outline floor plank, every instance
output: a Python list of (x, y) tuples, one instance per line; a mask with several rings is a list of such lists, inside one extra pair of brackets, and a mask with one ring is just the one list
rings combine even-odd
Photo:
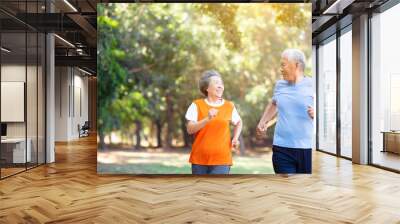
[(400, 175), (369, 166), (356, 165), (347, 160), (341, 159), (319, 152), (313, 152), (313, 175), (297, 175), (286, 177), (271, 175), (242, 175), (223, 177), (160, 176), (96, 175), (96, 137), (90, 137), (68, 143), (57, 143), (56, 148), (56, 163), (42, 166), (0, 181), (0, 223), (400, 223)]

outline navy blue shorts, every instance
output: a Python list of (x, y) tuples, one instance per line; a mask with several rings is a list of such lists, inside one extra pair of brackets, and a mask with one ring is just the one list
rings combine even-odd
[(273, 150), (273, 154), (272, 158), (273, 166), (275, 173), (281, 174), (283, 173), (287, 174), (292, 173), (302, 173), (311, 174), (312, 170), (312, 149), (289, 148), (273, 145), (272, 150)]

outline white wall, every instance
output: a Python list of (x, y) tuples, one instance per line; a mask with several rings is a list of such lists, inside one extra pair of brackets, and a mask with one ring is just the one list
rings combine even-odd
[[(11, 64), (6, 64), (1, 66), (1, 81), (12, 81), (25, 82), (26, 68), (29, 74), (34, 70), (37, 68), (32, 66), (25, 67), (25, 65)], [(7, 129), (7, 137), (25, 137), (25, 122), (8, 122)], [(28, 88), (27, 97), (28, 95), (27, 103), (29, 104), (35, 100), (36, 100), (36, 93), (36, 89)], [(36, 113), (27, 113), (28, 122), (35, 121), (35, 125), (34, 129), (36, 130)], [(29, 85), (36, 85), (36, 81), (29, 80)], [(27, 129), (33, 128), (33, 124), (29, 124)], [(27, 105), (36, 108), (36, 101), (34, 105)], [(7, 110), (7, 108), (0, 108), (3, 110)], [(28, 129), (28, 137), (30, 133)], [(32, 112), (29, 109), (28, 112)]]
[[(83, 125), (88, 119), (88, 78), (81, 72), (78, 69), (70, 67), (56, 67), (56, 81), (55, 106), (56, 126), (55, 141), (70, 141), (79, 138), (78, 128), (78, 124)], [(80, 106), (82, 107), (80, 112)]]
[[(15, 64), (14, 65), (10, 64), (11, 65), (2, 65), (1, 68), (1, 81), (18, 81), (25, 82), (25, 76), (26, 72), (25, 69), (26, 69), (25, 65), (21, 65)], [(23, 122), (13, 122), (11, 123), (7, 123), (7, 136), (10, 137), (25, 137), (25, 123)], [(1, 110), (5, 110), (8, 108), (1, 108)]]
[[(78, 124), (83, 125), (85, 121), (88, 121), (88, 77), (86, 76), (84, 77), (80, 75), (84, 73), (82, 73), (78, 70), (75, 69), (74, 72), (75, 73), (74, 78), (74, 96), (72, 96), (74, 99), (74, 106), (72, 116), (73, 114), (71, 135), (75, 137), (78, 137), (78, 130), (77, 128)], [(78, 71), (78, 76), (77, 74)]]
[(70, 81), (69, 82), (70, 78), (68, 74), (69, 69), (66, 67), (56, 67), (55, 70), (55, 141), (68, 141), (68, 106), (69, 108), (68, 102), (69, 98), (68, 93), (68, 89)]
[[(44, 117), (44, 86), (42, 69), (40, 65), (39, 67), (28, 65), (26, 68), (25, 64), (13, 64), (3, 64), (1, 67), (1, 82), (22, 82), (26, 83), (26, 107), (23, 105), (20, 112), (25, 113), (26, 109), (27, 120), (20, 122), (7, 122), (7, 137), (12, 138), (24, 138), (25, 134), (29, 140), (32, 153), (32, 161), (35, 162), (38, 157), (39, 159), (39, 163), (44, 163), (44, 144), (45, 146), (44, 137), (45, 132), (44, 129), (45, 122)], [(13, 113), (13, 111), (6, 111), (14, 109), (10, 107), (3, 107), (0, 109), (4, 112)], [(20, 90), (22, 95), (24, 90)], [(2, 98), (7, 96), (2, 95)], [(40, 155), (37, 157), (37, 152)], [(27, 83), (25, 79), (27, 76)]]
[(1, 68), (1, 75), (2, 81), (21, 81), (25, 82), (25, 73), (26, 73), (25, 69), (26, 69), (25, 65), (9, 64), (10, 65), (2, 65)]
[[(24, 96), (25, 90), (25, 82), (7, 82), (1, 81), (1, 108), (3, 108), (1, 111), (1, 122), (24, 122), (24, 110), (25, 94)], [(36, 109), (36, 105), (35, 106)]]

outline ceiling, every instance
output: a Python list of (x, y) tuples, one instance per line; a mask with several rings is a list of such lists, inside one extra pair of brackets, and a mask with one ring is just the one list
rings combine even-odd
[[(8, 34), (4, 37), (6, 42), (16, 41), (11, 47), (17, 49), (14, 54), (27, 54), (17, 46), (25, 44), (15, 34), (21, 31), (25, 32), (25, 27), (33, 31), (48, 32), (53, 32), (58, 35), (55, 40), (56, 65), (67, 65), (78, 66), (95, 74), (96, 72), (97, 16), (96, 7), (97, 3), (118, 2), (151, 2), (153, 1), (124, 0), (46, 0), (39, 0), (30, 1), (22, 0), (1, 0), (0, 5), (0, 19), (2, 32), (14, 34)], [(353, 17), (359, 14), (378, 7), (389, 0), (308, 0), (310, 1), (293, 0), (292, 2), (312, 2), (312, 31), (313, 43), (317, 43), (333, 33), (340, 27), (350, 24)], [(242, 1), (245, 2), (289, 2), (282, 0), (265, 1)], [(209, 2), (226, 2), (216, 0)], [(28, 55), (31, 50), (29, 45), (28, 50)]]
[(356, 17), (364, 13), (372, 12), (390, 0), (312, 0), (312, 30), (313, 44), (316, 44), (330, 36), (335, 33), (339, 30), (351, 24), (353, 17)]
[[(97, 19), (96, 4), (101, 1), (89, 0), (47, 0), (47, 6), (45, 0), (34, 1), (28, 0), (0, 0), (0, 16), (2, 35), (3, 40), (1, 45), (13, 50), (7, 55), (9, 60), (21, 58), (27, 54), (30, 59), (37, 47), (29, 44), (27, 48), (28, 55), (25, 51), (25, 35), (18, 35), (18, 33), (25, 32), (28, 27), (28, 32), (53, 32), (56, 34), (55, 39), (55, 60), (56, 66), (61, 65), (78, 66), (92, 74), (96, 74), (96, 69)], [(28, 33), (28, 41), (31, 39)]]

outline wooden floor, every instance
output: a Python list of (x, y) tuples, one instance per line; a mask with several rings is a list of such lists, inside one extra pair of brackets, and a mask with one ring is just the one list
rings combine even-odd
[(1, 168), (1, 176), (2, 178), (5, 177), (21, 172), (25, 171), (26, 170), (25, 167), (21, 168), (17, 167), (19, 168)]
[(400, 154), (397, 154), (389, 152), (383, 152), (376, 150), (378, 151), (374, 151), (373, 158), (373, 163), (379, 165), (393, 169), (398, 170), (400, 170)]
[(96, 139), (92, 137), (68, 144), (56, 144), (56, 163), (40, 167), (0, 181), (0, 223), (173, 223), (324, 223), (400, 223), (400, 175), (368, 166), (352, 165), (350, 161), (341, 159), (318, 152), (314, 153), (313, 174), (284, 177), (271, 175), (253, 176), (208, 177), (156, 176), (100, 176), (96, 174)]

